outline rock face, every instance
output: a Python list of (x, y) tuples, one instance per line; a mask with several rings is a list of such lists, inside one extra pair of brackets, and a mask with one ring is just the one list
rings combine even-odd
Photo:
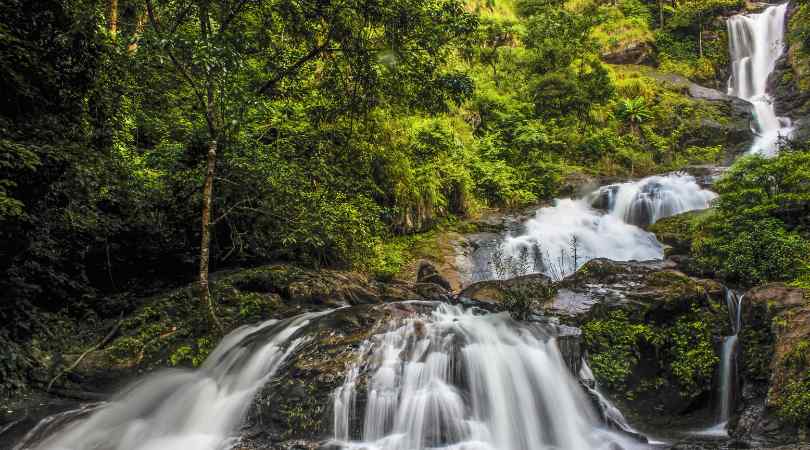
[(763, 445), (780, 445), (803, 440), (797, 428), (810, 426), (810, 293), (806, 290), (775, 283), (754, 288), (744, 295), (742, 317), (743, 328), (740, 337), (741, 356), (740, 361), (741, 374), (744, 380), (739, 418), (732, 426), (732, 433), (737, 437)]
[(601, 59), (610, 64), (645, 64), (650, 63), (653, 50), (647, 42), (636, 42), (622, 48), (601, 54)]
[(332, 403), (332, 394), (343, 382), (346, 369), (358, 355), (361, 343), (374, 333), (375, 327), (393, 315), (408, 313), (402, 309), (407, 307), (379, 305), (362, 305), (338, 311), (318, 321), (313, 329), (308, 332), (309, 341), (293, 355), (287, 367), (269, 382), (255, 400), (242, 430), (243, 448), (283, 449), (288, 448), (315, 448), (333, 432)]
[(694, 99), (696, 107), (702, 107), (717, 112), (710, 117), (707, 117), (696, 123), (691, 133), (682, 137), (679, 144), (684, 147), (692, 145), (701, 146), (721, 145), (724, 149), (723, 163), (728, 165), (739, 155), (747, 151), (753, 142), (754, 136), (751, 127), (753, 105), (745, 100), (730, 96), (717, 90), (701, 86), (681, 76), (673, 74), (653, 71), (648, 73), (649, 76)]
[(803, 47), (799, 30), (801, 26), (798, 22), (807, 20), (806, 5), (798, 7), (793, 1), (789, 6), (788, 12), (787, 31), (785, 37), (788, 48), (778, 62), (774, 71), (770, 76), (768, 82), (768, 92), (773, 96), (776, 112), (780, 116), (791, 118), (794, 126), (794, 139), (801, 141), (807, 140), (810, 136), (810, 92), (810, 58)]
[(666, 262), (615, 262), (603, 259), (596, 259), (588, 262), (574, 274), (557, 284), (557, 295), (546, 307), (546, 312), (581, 327), (583, 332), (583, 346), (597, 381), (609, 393), (632, 423), (651, 428), (663, 426), (674, 428), (701, 426), (712, 419), (712, 380), (719, 361), (715, 338), (729, 332), (729, 323), (724, 301), (724, 287), (715, 281), (690, 277), (674, 269), (674, 264)]

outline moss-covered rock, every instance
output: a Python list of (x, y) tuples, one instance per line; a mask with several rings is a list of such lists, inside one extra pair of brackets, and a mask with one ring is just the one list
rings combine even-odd
[(744, 295), (743, 329), (740, 335), (742, 376), (745, 382), (742, 414), (734, 429), (735, 434), (750, 440), (768, 443), (785, 443), (807, 440), (807, 431), (810, 426), (810, 291), (777, 283), (756, 287)]
[[(289, 265), (269, 265), (234, 271), (216, 273), (212, 277), (211, 290), (217, 315), (225, 333), (239, 326), (273, 318), (284, 318), (304, 312), (349, 305), (378, 304), (394, 301), (436, 299), (449, 299), (449, 293), (442, 287), (432, 283), (415, 283), (396, 280), (380, 281), (359, 273), (331, 270), (311, 270)], [(196, 367), (202, 363), (221, 337), (221, 333), (209, 326), (206, 309), (199, 306), (193, 287), (189, 286), (141, 300), (140, 305), (134, 312), (119, 321), (115, 337), (100, 348), (87, 353), (76, 366), (57, 380), (55, 387), (105, 392), (114, 389), (138, 374), (167, 366)], [(47, 383), (56, 374), (73, 364), (82, 353), (49, 355), (50, 371), (42, 375), (41, 383)]]
[(794, 138), (803, 141), (810, 138), (810, 89), (810, 49), (806, 48), (806, 37), (810, 28), (810, 5), (791, 2), (788, 12), (787, 32), (785, 37), (788, 48), (779, 61), (774, 71), (770, 76), (768, 90), (774, 97), (774, 104), (778, 115), (792, 118), (794, 127)]
[(547, 311), (582, 326), (584, 347), (597, 381), (609, 391), (631, 421), (647, 425), (692, 426), (708, 421), (711, 415), (712, 381), (719, 363), (718, 338), (731, 332), (724, 300), (724, 287), (715, 281), (691, 277), (674, 269), (673, 264), (665, 262), (615, 262), (603, 259), (588, 261), (579, 271), (558, 284), (559, 291)]

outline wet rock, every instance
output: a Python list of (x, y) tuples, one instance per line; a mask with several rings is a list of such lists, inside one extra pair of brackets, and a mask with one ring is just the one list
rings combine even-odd
[(449, 291), (451, 288), (449, 281), (440, 274), (433, 264), (426, 261), (420, 262), (417, 274), (417, 283), (431, 283), (439, 286)]
[(606, 310), (613, 308), (625, 308), (631, 311), (647, 314), (660, 315), (687, 311), (692, 302), (703, 296), (720, 299), (723, 294), (723, 285), (712, 280), (692, 278), (676, 270), (674, 263), (667, 261), (631, 262), (617, 262), (601, 258), (589, 261), (574, 274), (557, 283), (558, 291), (552, 302), (546, 306), (546, 311), (555, 315), (572, 318), (578, 321), (589, 319), (592, 314), (601, 315)]
[(474, 283), (462, 290), (459, 297), (479, 302), (496, 304), (501, 303), (510, 292), (534, 297), (538, 300), (545, 300), (548, 287), (552, 285), (552, 280), (544, 274), (530, 274), (506, 280), (491, 280)]
[(793, 30), (800, 30), (803, 25), (802, 20), (806, 20), (798, 16), (795, 3), (791, 3), (788, 8), (787, 32), (785, 36), (787, 48), (783, 55), (777, 62), (775, 69), (769, 76), (767, 91), (772, 95), (777, 115), (791, 118), (794, 127), (793, 138), (798, 141), (804, 141), (810, 138), (810, 60), (806, 55), (806, 50), (802, 48), (801, 33), (797, 33)]
[(806, 356), (810, 347), (810, 294), (807, 290), (788, 286), (781, 283), (773, 283), (754, 288), (747, 292), (743, 299), (742, 321), (743, 327), (740, 336), (740, 358), (741, 372), (744, 382), (740, 417), (732, 425), (733, 436), (767, 445), (779, 445), (805, 441), (807, 437), (799, 434), (796, 423), (779, 414), (781, 408), (790, 407), (792, 402), (801, 401), (801, 396), (791, 396), (791, 383), (810, 378), (810, 359)]
[[(728, 313), (724, 306), (724, 287), (715, 281), (691, 277), (677, 270), (672, 262), (617, 262), (604, 259), (597, 259), (588, 262), (574, 274), (556, 284), (557, 294), (545, 307), (546, 313), (560, 317), (564, 322), (583, 327), (582, 344), (598, 382), (611, 396), (632, 423), (658, 427), (699, 427), (711, 420), (711, 379), (718, 361), (712, 338), (729, 333)], [(676, 373), (673, 367), (683, 367), (683, 356), (678, 356), (684, 349), (676, 348), (676, 336), (683, 336), (684, 323), (699, 324), (701, 332), (685, 338), (695, 340), (686, 345), (701, 347), (706, 361), (700, 366)]]
[(358, 357), (360, 344), (374, 333), (378, 324), (384, 323), (394, 314), (408, 314), (407, 307), (379, 305), (361, 305), (339, 310), (316, 321), (306, 332), (307, 339), (291, 357), (289, 364), (274, 377), (256, 397), (243, 427), (242, 440), (248, 448), (296, 449), (301, 448), (318, 448), (319, 443), (333, 431), (332, 404), (332, 394), (343, 382), (347, 368)]

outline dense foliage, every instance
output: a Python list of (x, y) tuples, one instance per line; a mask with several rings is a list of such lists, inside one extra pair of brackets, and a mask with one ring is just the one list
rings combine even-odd
[(678, 217), (656, 225), (656, 232), (683, 236), (689, 251), (694, 256), (698, 269), (708, 272), (715, 272), (721, 277), (738, 284), (750, 286), (773, 281), (794, 281), (800, 284), (807, 284), (810, 247), (810, 225), (807, 221), (810, 213), (810, 153), (803, 146), (784, 147), (781, 154), (775, 158), (749, 157), (739, 160), (715, 186), (721, 197), (716, 207), (711, 213)]
[[(337, 266), (392, 277), (406, 261), (403, 248), (412, 236), (487, 207), (517, 207), (549, 199), (570, 186), (576, 176), (640, 176), (718, 160), (730, 144), (715, 131), (730, 120), (722, 104), (691, 99), (673, 73), (718, 86), (727, 65), (723, 26), (716, 16), (742, 6), (739, 1), (671, 2), (648, 0), (511, 0), (261, 1), (227, 0), (10, 0), (0, 3), (0, 322), (0, 345), (15, 349), (0, 359), (0, 384), (6, 388), (32, 362), (18, 346), (67, 316), (91, 325), (132, 308), (131, 298), (191, 280), (208, 246), (211, 270), (283, 260), (314, 267)], [(750, 255), (772, 250), (786, 261), (802, 248), (796, 237), (800, 225), (758, 219), (754, 234), (785, 228), (780, 248), (754, 249)], [(714, 255), (747, 255), (733, 245), (740, 226), (703, 244)], [(210, 197), (210, 244), (202, 237), (201, 206)], [(609, 64), (633, 48), (642, 52), (634, 64)], [(729, 267), (728, 273), (742, 277), (746, 269)], [(213, 142), (217, 159), (209, 158)]]

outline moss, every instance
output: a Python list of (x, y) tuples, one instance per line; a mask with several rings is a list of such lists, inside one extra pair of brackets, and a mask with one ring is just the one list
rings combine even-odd
[(610, 311), (605, 319), (593, 320), (585, 324), (582, 329), (584, 341), (589, 351), (589, 359), (594, 375), (600, 383), (617, 392), (624, 393), (628, 398), (632, 398), (634, 394), (628, 381), (635, 369), (641, 355), (640, 344), (645, 343), (655, 343), (659, 342), (659, 336), (650, 326), (643, 324), (631, 323), (625, 311)]
[(773, 337), (769, 330), (760, 327), (746, 326), (741, 330), (741, 341), (744, 342), (743, 352), (744, 372), (746, 378), (754, 381), (765, 382), (769, 379), (771, 373), (770, 364), (773, 354), (774, 347), (773, 342)]
[(713, 333), (708, 323), (697, 315), (690, 317), (680, 317), (672, 327), (667, 330), (667, 349), (671, 354), (670, 369), (679, 386), (682, 397), (689, 398), (695, 398), (704, 392), (707, 386), (711, 386), (712, 378), (720, 359), (715, 352), (712, 339)]
[(776, 403), (778, 415), (789, 422), (804, 428), (810, 427), (810, 372), (805, 372), (803, 378), (790, 382), (784, 387), (784, 391)]

